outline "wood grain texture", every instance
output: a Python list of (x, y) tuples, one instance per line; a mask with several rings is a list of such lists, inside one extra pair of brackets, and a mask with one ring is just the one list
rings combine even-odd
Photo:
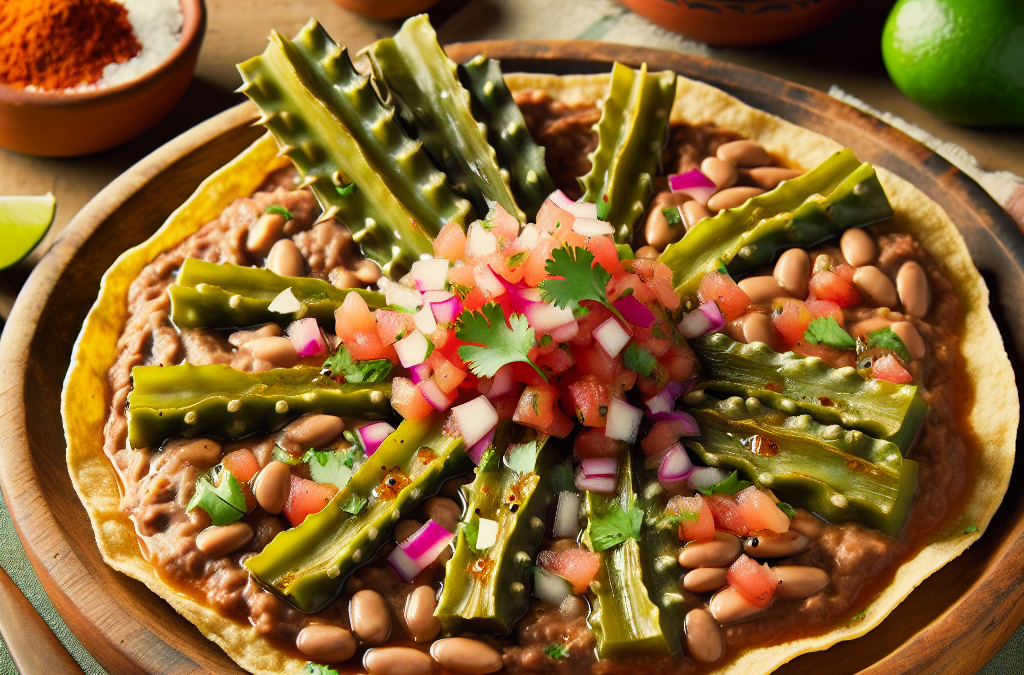
[[(97, 293), (100, 276), (122, 250), (145, 239), (206, 175), (235, 155), (260, 132), (250, 128), (252, 109), (241, 105), (200, 126), (157, 151), (102, 192), (76, 218), (30, 278), (13, 311), (0, 348), (0, 483), (29, 556), (55, 606), (98, 661), (112, 673), (240, 673), (222, 652), (141, 585), (102, 564), (88, 521), (66, 474), (59, 407), (60, 392), (75, 337)], [(459, 61), (481, 52), (502, 60), (506, 70), (569, 73), (606, 72), (613, 60), (670, 69), (719, 87), (749, 103), (853, 147), (858, 156), (900, 174), (942, 205), (959, 227), (993, 294), (992, 310), (1005, 337), (1012, 364), (1019, 373), (1024, 344), (1024, 238), (1002, 210), (982, 189), (946, 162), (901, 133), (821, 93), (739, 67), (694, 56), (587, 42), (511, 41), (451, 46), (449, 53)], [(863, 638), (795, 659), (777, 672), (787, 675), (929, 673), (968, 675), (985, 663), (1024, 618), (1024, 592), (1018, 577), (1024, 563), (1024, 478), (1015, 470), (1006, 498), (984, 536), (969, 550), (921, 585), (882, 625)]]
[(53, 672), (69, 675), (85, 675), (26, 597), (4, 570), (0, 567), (0, 634), (19, 672), (23, 675), (29, 675)]

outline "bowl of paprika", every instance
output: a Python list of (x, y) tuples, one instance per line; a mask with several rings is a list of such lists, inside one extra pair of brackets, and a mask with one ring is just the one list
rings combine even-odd
[(90, 154), (115, 147), (145, 132), (171, 111), (190, 83), (205, 29), (206, 11), (202, 0), (6, 0), (0, 18), (0, 147), (38, 156), (65, 157)]

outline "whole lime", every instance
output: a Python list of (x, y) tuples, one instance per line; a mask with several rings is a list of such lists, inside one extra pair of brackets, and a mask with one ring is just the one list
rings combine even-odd
[(889, 15), (883, 31), (882, 50), (885, 65), (891, 78), (905, 95), (937, 115), (951, 122), (973, 126), (1024, 126), (1024, 0), (899, 0)]

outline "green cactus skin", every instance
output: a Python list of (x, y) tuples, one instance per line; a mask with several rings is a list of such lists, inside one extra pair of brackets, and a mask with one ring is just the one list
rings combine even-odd
[[(417, 259), (433, 255), (431, 239), (448, 221), (466, 225), (473, 218), (470, 204), (453, 193), (444, 174), (435, 168), (419, 142), (410, 139), (396, 116), (395, 106), (381, 102), (370, 80), (355, 72), (346, 48), (338, 46), (315, 20), (311, 20), (291, 42), (274, 31), (266, 52), (237, 66), (245, 83), (241, 89), (264, 113), (260, 122), (274, 134), (284, 154), (295, 162), (324, 209), (322, 219), (337, 218), (347, 226), (366, 257), (380, 264), (385, 274), (394, 280), (404, 275)], [(346, 195), (339, 194), (339, 188), (353, 182), (356, 188)]]
[(129, 396), (128, 419), (128, 439), (134, 448), (158, 447), (169, 438), (211, 436), (228, 440), (236, 440), (255, 433), (272, 431), (303, 414), (316, 412), (361, 419), (384, 419), (392, 414), (390, 403), (391, 383), (368, 385), (340, 384), (316, 368), (304, 367), (271, 370), (261, 373), (245, 373), (222, 364), (197, 366), (183, 363), (177, 366), (137, 366), (132, 369), (133, 389)]
[[(833, 523), (856, 521), (897, 537), (906, 521), (916, 488), (917, 463), (902, 457), (895, 445), (837, 425), (822, 426), (809, 415), (791, 416), (768, 408), (757, 399), (733, 397), (720, 402), (699, 390), (688, 395), (684, 400), (701, 428), (701, 440), (685, 442), (708, 465), (740, 470), (760, 487), (772, 490), (781, 500), (806, 509)], [(759, 435), (777, 446), (777, 454), (755, 454), (749, 440)]]
[(608, 96), (603, 105), (601, 118), (594, 128), (598, 135), (598, 146), (590, 156), (592, 169), (578, 180), (584, 191), (583, 201), (597, 203), (598, 218), (610, 222), (615, 228), (615, 240), (621, 244), (632, 244), (634, 223), (645, 212), (650, 196), (653, 177), (660, 172), (662, 154), (668, 139), (667, 131), (670, 113), (674, 100), (677, 76), (673, 72), (648, 73), (646, 63), (637, 71), (616, 62), (612, 70)]
[[(312, 317), (333, 328), (335, 311), (350, 293), (361, 295), (371, 309), (386, 306), (384, 294), (360, 289), (339, 289), (320, 279), (304, 277), (283, 277), (269, 270), (235, 265), (210, 263), (194, 258), (187, 258), (180, 269), (175, 283), (169, 287), (172, 320), (179, 328), (193, 328), (202, 327), (219, 329), (251, 326), (266, 323), (285, 325), (297, 319)], [(297, 312), (285, 313), (270, 311), (269, 306), (277, 295), (289, 288), (301, 306)]]
[[(599, 658), (615, 658), (638, 653), (669, 654), (672, 650), (669, 640), (662, 629), (659, 607), (651, 601), (644, 581), (648, 575), (637, 570), (644, 570), (642, 544), (635, 539), (629, 538), (623, 543), (601, 553), (601, 568), (597, 579), (590, 584), (594, 600), (589, 622), (596, 636)], [(587, 492), (586, 500), (590, 522), (617, 504), (625, 510), (636, 497), (634, 490), (634, 479), (629, 452), (625, 453), (620, 460), (616, 494), (609, 495)], [(590, 523), (582, 538), (590, 548)], [(641, 527), (641, 539), (645, 531)], [(673, 642), (679, 638), (673, 635)]]
[(741, 206), (723, 211), (698, 223), (679, 241), (668, 246), (658, 259), (673, 269), (673, 284), (684, 299), (694, 296), (704, 275), (724, 265), (730, 273), (739, 273), (770, 261), (779, 250), (792, 247), (809, 247), (820, 243), (852, 227), (863, 227), (892, 216), (892, 211), (871, 164), (860, 164), (851, 150), (845, 149), (836, 153), (817, 167), (800, 176), (785, 182), (773, 190), (750, 199)]
[[(530, 598), (528, 569), (543, 537), (553, 493), (550, 476), (554, 458), (563, 449), (546, 435), (519, 427), (514, 432), (517, 443), (538, 442), (540, 448), (534, 472), (518, 473), (502, 463), (497, 469), (488, 471), (477, 469), (475, 481), (465, 490), (468, 505), (457, 533), (455, 553), (447, 565), (444, 585), (435, 615), (439, 619), (446, 634), (455, 635), (465, 632), (498, 635), (510, 634), (515, 624), (529, 610)], [(479, 516), (499, 523), (497, 542), (482, 554), (475, 553), (466, 538), (466, 526)], [(481, 556), (492, 561), (485, 579), (467, 573), (468, 568)], [(507, 439), (495, 447), (508, 448)], [(516, 503), (515, 512), (509, 507)]]
[(894, 443), (904, 455), (908, 452), (929, 409), (916, 386), (895, 384), (864, 377), (852, 367), (833, 368), (821, 359), (802, 357), (792, 352), (781, 354), (760, 343), (742, 344), (718, 332), (690, 342), (703, 366), (702, 379), (698, 386), (709, 391), (756, 398), (769, 406), (788, 414), (807, 413), (823, 424), (839, 424)]
[[(437, 491), (443, 481), (468, 469), (471, 464), (460, 435), (448, 436), (443, 434), (444, 416), (432, 415), (419, 420), (406, 420), (354, 474), (346, 485), (321, 512), (308, 516), (301, 525), (281, 533), (261, 552), (244, 563), (255, 580), (303, 612), (314, 613), (321, 610), (338, 595), (346, 578), (356, 567), (373, 559), (380, 547), (389, 540), (394, 525), (425, 498)], [(389, 472), (397, 467), (412, 481), (389, 501), (378, 498), (375, 492)], [(342, 506), (352, 494), (369, 500), (357, 516), (344, 511)]]
[(508, 172), (499, 168), (494, 148), (488, 143), (486, 127), (472, 116), (470, 93), (459, 83), (454, 62), (447, 58), (437, 41), (436, 34), (425, 14), (408, 19), (394, 37), (382, 39), (368, 46), (365, 50), (372, 62), (376, 79), (383, 80), (396, 97), (404, 118), (413, 122), (419, 137), (437, 165), (443, 168), (450, 178), (455, 189), (470, 199), (479, 215), (489, 212), (488, 202), (496, 202), (523, 223), (525, 216), (512, 194)]
[(487, 138), (496, 151), (499, 164), (508, 171), (514, 196), (524, 212), (528, 221), (533, 222), (541, 206), (556, 187), (548, 172), (545, 161), (545, 149), (534, 142), (527, 128), (523, 115), (505, 82), (499, 62), (481, 55), (458, 67), (458, 74), (461, 82), (471, 94), (473, 115), (487, 126)]

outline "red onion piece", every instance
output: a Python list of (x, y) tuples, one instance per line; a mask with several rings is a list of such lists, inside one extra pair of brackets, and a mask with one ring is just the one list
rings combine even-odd
[(433, 520), (429, 520), (408, 539), (397, 547), (387, 559), (393, 568), (406, 582), (410, 582), (424, 569), (436, 560), (443, 549), (449, 546), (455, 535)]
[(536, 300), (531, 299), (527, 293), (531, 289), (524, 283), (513, 283), (508, 281), (501, 275), (497, 273), (491, 268), (492, 273), (504, 287), (508, 293), (511, 308), (514, 313), (525, 313), (528, 307), (538, 303)]
[(702, 304), (698, 309), (708, 317), (710, 324), (709, 332), (716, 332), (722, 329), (725, 324), (725, 319), (718, 305), (714, 302), (708, 302)]
[(676, 381), (669, 381), (658, 393), (645, 402), (648, 417), (656, 421), (664, 418), (674, 410), (676, 401), (684, 392), (684, 385)]
[(618, 459), (615, 457), (602, 457), (600, 458), (588, 458), (583, 460), (581, 466), (585, 477), (589, 478), (598, 477), (616, 477), (618, 468)]
[(564, 210), (568, 210), (567, 207), (570, 207), (576, 204), (576, 203), (563, 193), (560, 189), (556, 189), (548, 198), (550, 200), (558, 207)]
[(327, 344), (322, 332), (315, 318), (309, 317), (292, 322), (287, 328), (287, 335), (299, 357), (317, 356), (327, 354)]
[(449, 260), (442, 258), (432, 258), (415, 261), (411, 267), (410, 274), (417, 289), (421, 292), (444, 290), (449, 264)]
[(487, 393), (489, 399), (493, 400), (511, 392), (515, 389), (516, 383), (511, 364), (504, 365), (497, 371), (492, 379), (491, 387)]
[(579, 324), (575, 319), (574, 321), (553, 330), (550, 334), (554, 343), (563, 343), (568, 342), (574, 338), (579, 333)]
[(456, 295), (442, 301), (429, 303), (431, 310), (437, 322), (441, 324), (449, 324), (454, 323), (461, 312), (463, 307), (461, 299)]
[(466, 446), (471, 446), (482, 438), (498, 424), (499, 416), (487, 397), (482, 395), (472, 400), (454, 407), (453, 412), (455, 419)]
[(418, 385), (420, 392), (427, 401), (438, 411), (444, 411), (451, 407), (459, 393), (457, 389), (450, 394), (444, 393), (433, 378), (422, 380)]
[(431, 377), (432, 371), (428, 362), (423, 362), (409, 368), (411, 380), (417, 384)]
[(610, 223), (593, 218), (576, 216), (573, 225), (573, 231), (582, 236), (587, 237), (606, 236), (614, 234), (615, 230)]
[(661, 421), (667, 421), (671, 423), (670, 429), (679, 437), (686, 436), (700, 436), (701, 434), (698, 423), (694, 417), (688, 413), (676, 410), (664, 416)]
[(631, 444), (635, 443), (642, 416), (642, 411), (623, 401), (614, 398), (610, 401), (604, 434), (609, 438), (619, 440)]
[(703, 303), (698, 309), (684, 315), (678, 326), (679, 331), (685, 338), (692, 339), (710, 332), (721, 330), (725, 323), (723, 315), (715, 302)]
[(579, 514), (581, 501), (580, 495), (572, 491), (564, 491), (559, 493), (553, 529), (553, 536), (557, 538), (575, 538), (581, 530)]
[(367, 457), (373, 455), (390, 434), (395, 431), (394, 427), (385, 422), (375, 422), (363, 426), (356, 429), (356, 433), (359, 438)]
[(709, 198), (717, 191), (717, 187), (713, 181), (697, 168), (682, 174), (674, 174), (669, 176), (669, 186), (672, 191), (687, 194), (703, 206), (707, 205)]
[(631, 338), (631, 336), (614, 317), (610, 317), (593, 330), (593, 337), (610, 357), (615, 358), (627, 344)]
[(491, 445), (495, 434), (495, 429), (491, 429), (485, 436), (472, 446), (471, 446), (467, 452), (468, 455), (475, 464), (479, 466), (484, 454)]
[(613, 304), (630, 324), (645, 328), (649, 327), (655, 320), (655, 317), (652, 311), (637, 299), (635, 295), (631, 295), (617, 299)]
[(616, 489), (616, 477), (597, 477), (589, 478), (584, 475), (582, 468), (577, 471), (575, 479), (575, 484), (578, 489), (593, 492), (608, 494), (614, 493)]
[(659, 466), (658, 473), (658, 479), (662, 484), (675, 482), (687, 479), (694, 468), (691, 460), (685, 449), (681, 444), (677, 442), (668, 448)]
[(538, 335), (550, 333), (575, 321), (572, 310), (567, 308), (560, 308), (551, 303), (540, 302), (531, 304), (525, 308), (525, 316)]
[(425, 361), (429, 350), (427, 338), (418, 330), (414, 330), (404, 338), (394, 343), (395, 350), (403, 367), (410, 368)]

